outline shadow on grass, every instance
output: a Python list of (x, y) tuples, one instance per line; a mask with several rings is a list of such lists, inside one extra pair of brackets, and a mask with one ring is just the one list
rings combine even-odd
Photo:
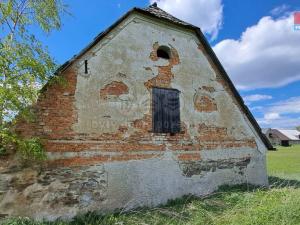
[[(88, 213), (84, 215), (80, 215), (74, 218), (70, 224), (74, 225), (81, 224), (96, 224), (95, 220), (96, 221), (101, 221), (101, 224), (113, 224), (120, 219), (133, 216), (139, 218), (144, 217), (146, 221), (149, 215), (149, 219), (153, 216), (162, 217), (172, 219), (178, 219), (182, 222), (189, 221), (189, 213), (185, 210), (189, 204), (195, 204), (203, 210), (212, 213), (220, 213), (226, 210), (229, 206), (233, 206), (239, 203), (241, 200), (243, 193), (248, 192), (252, 192), (256, 190), (266, 190), (268, 189), (248, 184), (242, 184), (240, 185), (233, 185), (235, 186), (226, 185), (220, 186), (218, 190), (212, 193), (205, 196), (198, 197), (193, 195), (187, 195), (177, 199), (169, 200), (166, 204), (160, 205), (154, 208), (143, 207), (128, 211), (119, 211), (109, 215), (100, 215), (96, 213)], [(230, 195), (230, 200), (226, 197)]]
[(287, 187), (296, 188), (300, 188), (300, 182), (299, 180), (295, 180), (285, 179), (273, 176), (269, 176), (269, 182), (270, 188), (282, 188)]
[(133, 224), (132, 221), (136, 221), (136, 224), (140, 224), (143, 221), (148, 221), (150, 225), (154, 219), (159, 219), (160, 223), (159, 224), (169, 223), (170, 224), (177, 224), (173, 221), (178, 221), (179, 224), (187, 224), (190, 220), (192, 211), (187, 209), (191, 206), (203, 212), (202, 219), (207, 220), (206, 224), (210, 224), (209, 216), (204, 216), (212, 214), (214, 215), (221, 214), (229, 208), (232, 208), (239, 204), (244, 197), (244, 194), (248, 192), (253, 192), (261, 190), (266, 192), (270, 189), (277, 189), (289, 187), (290, 188), (300, 188), (300, 180), (289, 180), (276, 177), (270, 175), (269, 180), (270, 187), (269, 188), (265, 188), (247, 184), (244, 184), (232, 186), (226, 185), (220, 187), (217, 191), (206, 196), (198, 197), (189, 195), (173, 200), (168, 201), (166, 204), (153, 208), (140, 208), (128, 211), (121, 210), (117, 212), (105, 215), (94, 212), (79, 215), (72, 219), (72, 221), (67, 222), (59, 220), (55, 222), (50, 222), (36, 223), (28, 219), (17, 219), (10, 223), (5, 223), (5, 225), (74, 225), (84, 225), (88, 224), (99, 225), (126, 224)]
[[(189, 195), (173, 200), (169, 200), (166, 204), (153, 208), (140, 208), (126, 212), (123, 211), (108, 215), (103, 216), (96, 213), (90, 213), (76, 217), (70, 224), (74, 225), (85, 224), (115, 224), (129, 217), (138, 218), (143, 218), (147, 221), (151, 220), (152, 216), (160, 219), (164, 218), (167, 222), (175, 219), (180, 222), (179, 224), (189, 223), (190, 212), (186, 210), (189, 204), (197, 207), (197, 209), (210, 214), (220, 214), (224, 212), (229, 208), (232, 208), (239, 204), (244, 197), (244, 194), (248, 192), (263, 191), (268, 191), (269, 189), (291, 188), (300, 188), (300, 181), (296, 180), (291, 180), (270, 176), (269, 179), (269, 188), (247, 184), (236, 185), (232, 186), (228, 185), (220, 186), (216, 192), (200, 197)], [(204, 215), (203, 219), (205, 219)]]

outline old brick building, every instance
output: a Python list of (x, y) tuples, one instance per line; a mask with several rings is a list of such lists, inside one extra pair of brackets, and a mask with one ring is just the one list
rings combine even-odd
[(101, 33), (83, 50), (59, 69), (56, 74), (65, 78), (67, 85), (51, 84), (45, 86), (35, 106), (36, 119), (34, 123), (20, 123), (17, 129), (19, 133), (25, 136), (37, 136), (42, 138), (49, 158), (42, 166), (38, 165), (24, 168), (10, 162), (0, 162), (0, 212), (9, 215), (24, 215), (40, 218), (54, 219), (58, 217), (71, 217), (80, 212), (95, 210), (105, 212), (120, 208), (128, 209), (140, 206), (153, 206), (187, 194), (202, 195), (210, 193), (223, 184), (249, 183), (259, 185), (268, 185), (265, 164), (265, 152), (269, 146), (258, 125), (239, 95), (199, 28), (179, 20), (153, 5), (145, 9), (134, 8), (105, 31)]

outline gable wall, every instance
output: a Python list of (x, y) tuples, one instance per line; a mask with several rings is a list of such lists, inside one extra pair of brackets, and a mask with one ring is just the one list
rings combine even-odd
[[(50, 85), (36, 104), (37, 120), (35, 124), (30, 126), (23, 124), (18, 127), (20, 133), (26, 136), (34, 134), (44, 138), (49, 159), (43, 172), (29, 176), (28, 181), (20, 180), (25, 189), (20, 195), (24, 197), (25, 190), (31, 188), (45, 194), (44, 198), (33, 196), (26, 200), (27, 204), (32, 206), (32, 216), (54, 218), (60, 215), (72, 216), (79, 210), (93, 210), (98, 209), (109, 210), (125, 206), (129, 208), (144, 205), (152, 206), (163, 203), (169, 199), (192, 193), (198, 195), (210, 193), (220, 185), (240, 183), (267, 184), (265, 166), (265, 147), (248, 120), (239, 107), (228, 87), (204, 51), (195, 34), (139, 15), (133, 14), (72, 65), (63, 75), (68, 82), (68, 87)], [(151, 130), (152, 126), (151, 103), (151, 90), (152, 86), (175, 88), (181, 91), (180, 95), (182, 132), (174, 136), (153, 134)], [(171, 60), (160, 59), (155, 55), (159, 45), (169, 46), (173, 56)], [(84, 60), (88, 60), (89, 74), (84, 74)], [(13, 212), (14, 206), (6, 207), (2, 201), (0, 208)], [(34, 207), (43, 209), (44, 214), (37, 214)], [(57, 189), (61, 190), (59, 195), (52, 192)], [(57, 201), (57, 208), (50, 205)], [(10, 202), (12, 198), (4, 200)]]
[[(77, 84), (74, 97), (74, 107), (77, 113), (77, 122), (72, 125), (72, 129), (77, 135), (71, 138), (78, 140), (83, 139), (87, 142), (67, 141), (63, 138), (52, 140), (48, 149), (60, 158), (60, 153), (66, 144), (73, 144), (72, 148), (66, 150), (73, 151), (75, 144), (78, 152), (96, 148), (105, 152), (112, 152), (130, 159), (128, 152), (134, 150), (133, 158), (138, 157), (151, 157), (168, 149), (175, 150), (185, 149), (184, 155), (177, 156), (200, 159), (199, 150), (223, 149), (238, 149), (242, 148), (255, 149), (259, 148), (263, 149), (260, 139), (255, 136), (248, 121), (242, 113), (220, 76), (215, 71), (207, 59), (205, 53), (194, 34), (175, 28), (171, 29), (140, 17), (132, 17), (124, 23), (79, 60), (72, 68), (77, 71)], [(183, 133), (172, 137), (151, 133), (152, 124), (151, 107), (151, 86), (176, 88), (181, 91), (181, 117)], [(156, 58), (156, 51), (159, 45), (165, 45), (171, 48), (173, 58), (169, 61)], [(84, 60), (88, 60), (89, 74), (84, 74)], [(149, 155), (141, 154), (145, 149), (149, 149)], [(97, 140), (97, 143), (92, 143), (88, 140)], [(50, 136), (57, 133), (53, 131)], [(68, 159), (71, 164), (72, 159)]]

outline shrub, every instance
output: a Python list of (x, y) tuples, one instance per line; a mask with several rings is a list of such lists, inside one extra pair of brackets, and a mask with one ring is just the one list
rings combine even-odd
[(8, 153), (11, 150), (15, 150), (18, 155), (24, 160), (44, 160), (46, 159), (46, 155), (42, 144), (40, 139), (38, 138), (23, 138), (13, 133), (8, 129), (3, 129), (0, 133), (0, 155), (4, 155)]

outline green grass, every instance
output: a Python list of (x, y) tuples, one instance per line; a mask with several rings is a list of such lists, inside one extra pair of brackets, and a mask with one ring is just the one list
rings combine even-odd
[(277, 147), (278, 151), (272, 151), (268, 152), (267, 158), (267, 162), (268, 170), (269, 175), (287, 179), (299, 179), (300, 181), (300, 145), (293, 145), (295, 146), (287, 147)]
[(268, 169), (270, 176), (270, 189), (265, 189), (257, 188), (245, 185), (230, 187), (223, 187), (217, 192), (209, 196), (201, 198), (197, 198), (189, 196), (169, 202), (167, 205), (151, 209), (140, 209), (126, 213), (119, 213), (102, 216), (92, 213), (77, 216), (73, 221), (69, 222), (57, 221), (53, 223), (42, 222), (38, 223), (31, 220), (22, 218), (18, 219), (12, 219), (3, 223), (6, 225), (105, 225), (147, 224), (162, 225), (172, 224), (177, 225), (207, 225), (211, 224), (216, 225), (225, 225), (229, 224), (236, 225), (296, 225), (300, 223), (300, 146), (286, 148), (280, 148), (275, 152), (268, 152), (267, 159)]

